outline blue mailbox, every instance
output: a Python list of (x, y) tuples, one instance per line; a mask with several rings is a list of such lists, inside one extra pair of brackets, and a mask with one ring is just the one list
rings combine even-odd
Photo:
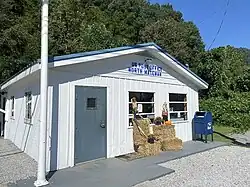
[(207, 135), (211, 135), (212, 142), (213, 140), (213, 124), (212, 113), (210, 112), (201, 111), (197, 111), (194, 116), (193, 122), (194, 128), (195, 141), (197, 139), (197, 135), (201, 135), (201, 139), (203, 139), (203, 135), (205, 135), (205, 141), (207, 144)]

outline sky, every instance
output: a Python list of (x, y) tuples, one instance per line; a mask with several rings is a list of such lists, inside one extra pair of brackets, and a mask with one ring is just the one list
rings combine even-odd
[[(172, 4), (173, 8), (183, 13), (183, 18), (187, 21), (193, 21), (199, 29), (204, 42), (206, 45), (206, 49), (209, 47), (215, 37), (221, 23), (226, 7), (228, 0), (150, 0), (151, 3), (155, 3), (164, 4), (168, 3)], [(212, 46), (214, 48), (220, 46), (231, 45), (237, 47), (243, 47), (250, 48), (250, 0), (230, 0), (228, 10), (226, 15), (220, 32), (216, 40)]]

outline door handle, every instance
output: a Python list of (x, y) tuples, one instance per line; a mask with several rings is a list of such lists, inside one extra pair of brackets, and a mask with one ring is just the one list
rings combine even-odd
[(106, 126), (104, 122), (101, 122), (100, 126), (101, 128), (105, 128), (105, 126)]

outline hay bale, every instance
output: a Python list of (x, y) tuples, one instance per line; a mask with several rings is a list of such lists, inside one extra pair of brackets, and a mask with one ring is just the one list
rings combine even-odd
[(157, 139), (162, 140), (160, 141), (174, 139), (176, 136), (175, 128), (174, 125), (169, 126), (163, 125), (158, 125), (160, 126), (154, 125), (153, 128), (154, 134), (156, 138)]
[[(134, 124), (133, 127), (133, 138), (135, 147), (141, 145), (143, 145), (147, 143), (147, 138), (143, 135), (141, 133), (138, 128), (136, 124)], [(142, 129), (146, 136), (148, 136), (149, 130), (148, 125), (149, 127), (149, 121), (147, 119), (143, 119), (141, 120), (137, 120), (139, 127)]]
[(173, 138), (175, 139), (165, 140), (161, 141), (161, 150), (164, 151), (177, 151), (182, 149), (183, 148), (183, 144), (182, 140), (178, 138)]
[(146, 119), (138, 119), (137, 121), (139, 125), (146, 135), (149, 135), (149, 127), (150, 123), (151, 123), (149, 119), (145, 118)]
[(161, 151), (161, 146), (160, 142), (155, 142), (157, 143), (151, 144), (147, 143), (143, 145), (139, 146), (137, 153), (138, 151), (138, 155), (139, 154), (143, 156), (151, 156), (158, 155)]
[(138, 145), (142, 145), (146, 143), (147, 143), (147, 139), (142, 135), (141, 134), (138, 129), (138, 128), (134, 126), (133, 129), (133, 140), (135, 145), (137, 146)]

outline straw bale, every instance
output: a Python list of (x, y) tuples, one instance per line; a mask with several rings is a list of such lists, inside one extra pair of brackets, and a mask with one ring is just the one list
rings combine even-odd
[(162, 141), (165, 140), (174, 139), (176, 137), (176, 133), (175, 130), (174, 125), (169, 126), (165, 125), (158, 125), (160, 126), (154, 125), (153, 128), (154, 134), (157, 140), (158, 139)]
[[(133, 136), (134, 144), (135, 146), (142, 145), (147, 143), (147, 138), (142, 134), (141, 133), (138, 128), (136, 124), (134, 122), (133, 129)], [(144, 120), (137, 120), (139, 127), (142, 129), (146, 136), (148, 136), (149, 130), (148, 125), (149, 127), (149, 121), (148, 123), (147, 119), (142, 119)]]
[(143, 156), (151, 156), (158, 155), (161, 151), (161, 146), (160, 142), (157, 142), (152, 144), (148, 143), (147, 143), (143, 145), (139, 146), (138, 150), (138, 154), (139, 154)]
[(182, 140), (178, 138), (175, 138), (173, 139), (161, 141), (161, 150), (164, 151), (177, 151), (182, 149), (183, 148), (183, 144)]
[(150, 120), (146, 118), (145, 119), (141, 119), (137, 120), (137, 121), (139, 125), (146, 135), (149, 135), (149, 130)]
[(141, 135), (141, 134), (138, 129), (137, 127), (133, 127), (133, 136), (134, 144), (137, 145), (141, 145), (147, 143), (147, 138), (145, 136)]

